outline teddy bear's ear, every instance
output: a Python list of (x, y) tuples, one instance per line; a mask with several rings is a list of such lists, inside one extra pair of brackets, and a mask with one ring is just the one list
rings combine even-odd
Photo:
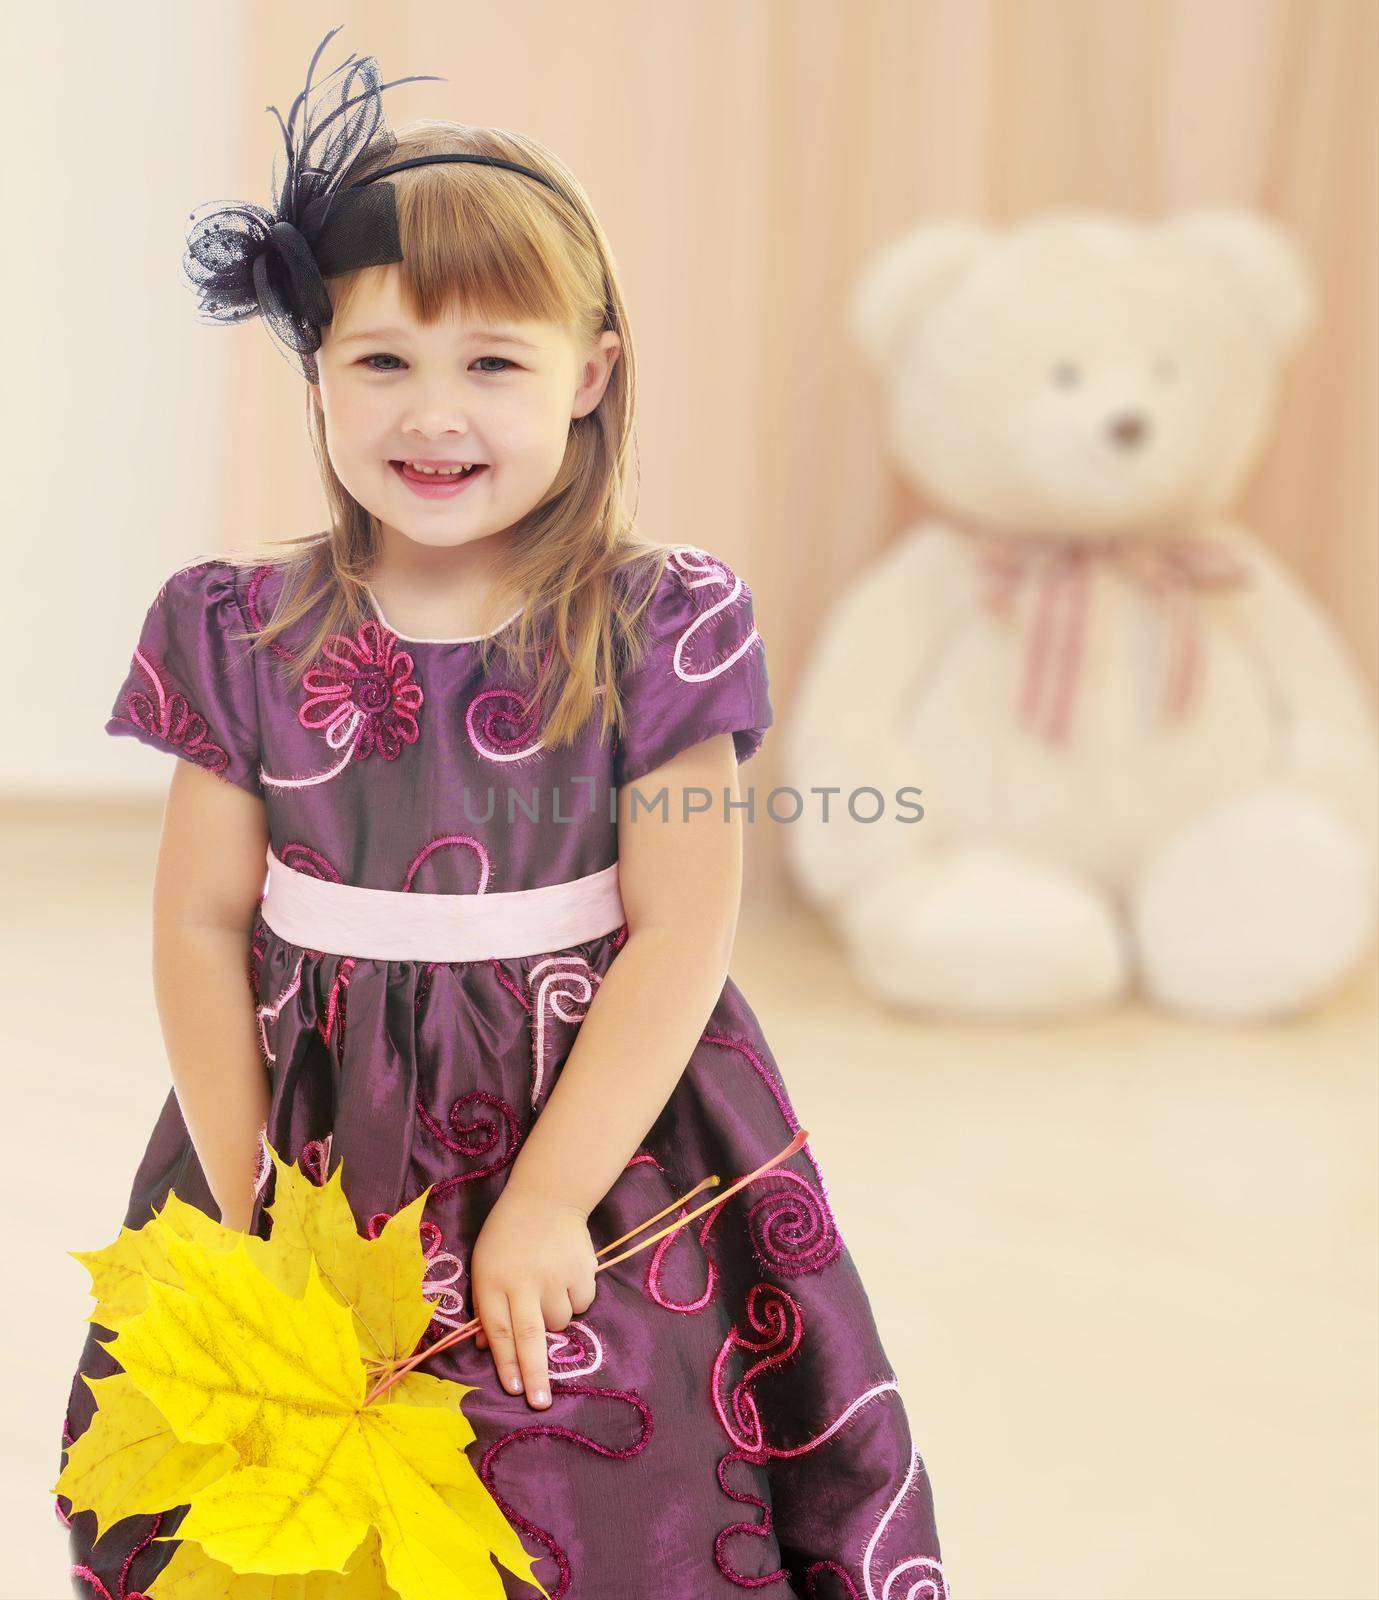
[(986, 230), (962, 220), (933, 222), (914, 229), (885, 246), (865, 264), (853, 292), (850, 310), (852, 335), (879, 373), (889, 373), (905, 336), (915, 328), (926, 310), (958, 279), (989, 239)]
[(1197, 256), (1253, 306), (1278, 355), (1285, 356), (1297, 346), (1314, 321), (1316, 306), (1310, 275), (1296, 244), (1285, 230), (1257, 212), (1242, 209), (1206, 208), (1180, 213), (1165, 224), (1166, 230), (1191, 248)]

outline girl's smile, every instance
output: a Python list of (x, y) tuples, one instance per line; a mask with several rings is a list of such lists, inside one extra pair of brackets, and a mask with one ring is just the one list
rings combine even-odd
[(416, 469), (410, 462), (390, 461), (389, 466), (411, 492), (425, 499), (451, 500), (457, 497), (477, 478), (488, 470), (486, 464), (474, 464), (459, 472), (434, 470), (429, 473)]

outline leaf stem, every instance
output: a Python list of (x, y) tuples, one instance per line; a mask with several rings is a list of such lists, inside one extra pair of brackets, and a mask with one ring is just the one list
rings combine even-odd
[[(596, 1273), (619, 1263), (687, 1225), (696, 1217), (715, 1206), (720, 1207), (736, 1192), (800, 1150), (808, 1139), (808, 1130), (800, 1129), (788, 1145), (769, 1160), (736, 1181), (720, 1195), (705, 1202), (692, 1211), (621, 1253), (599, 1263)], [(372, 1404), (411, 1370), (432, 1355), (459, 1344), (481, 1330), (481, 1319), (476, 1317), (434, 1343), (417, 1351), (400, 1363), (387, 1363), (379, 1369), (390, 1373), (365, 1396), (364, 1405)], [(653, 1224), (706, 1188), (714, 1187), (721, 1181), (717, 1174), (705, 1177), (692, 1189), (619, 1238), (603, 1246), (596, 1254), (603, 1256)]]

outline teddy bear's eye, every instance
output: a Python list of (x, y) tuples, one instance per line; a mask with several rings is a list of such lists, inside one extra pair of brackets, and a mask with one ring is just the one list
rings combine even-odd
[(1167, 380), (1177, 376), (1177, 364), (1169, 357), (1160, 357), (1155, 363), (1153, 370), (1156, 377)]
[(1061, 387), (1072, 387), (1080, 381), (1080, 370), (1075, 364), (1065, 361), (1060, 361), (1054, 367), (1052, 373), (1053, 381)]

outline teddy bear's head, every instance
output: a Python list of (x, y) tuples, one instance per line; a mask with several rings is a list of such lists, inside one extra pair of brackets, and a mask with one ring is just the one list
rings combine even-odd
[(917, 487), (957, 518), (1000, 532), (1105, 535), (1188, 527), (1230, 504), (1255, 458), (1270, 414), (1282, 362), (1312, 322), (1313, 300), (1307, 274), (1287, 235), (1263, 218), (1243, 211), (1203, 210), (1152, 223), (1079, 212), (1050, 213), (1003, 232), (954, 221), (923, 225), (892, 244), (866, 268), (854, 299), (854, 334), (890, 387), (886, 404), (891, 449)]

